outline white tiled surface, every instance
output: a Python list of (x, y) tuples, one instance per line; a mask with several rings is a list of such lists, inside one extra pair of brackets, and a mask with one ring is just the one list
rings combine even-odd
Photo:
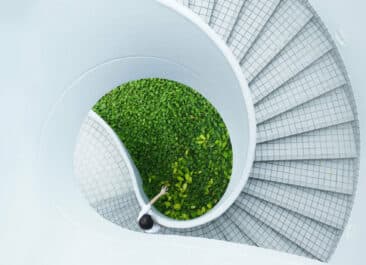
[(308, 102), (280, 115), (273, 118), (257, 126), (257, 142), (263, 142), (298, 134), (339, 124), (348, 122), (354, 120), (354, 115), (343, 87), (341, 87), (330, 92), (320, 97)]
[(218, 224), (222, 227), (225, 232), (225, 236), (228, 241), (230, 241), (243, 244), (254, 245), (254, 242), (249, 238), (247, 234), (245, 234), (241, 226), (239, 226), (230, 219), (231, 214), (229, 210), (224, 216), (225, 218), (218, 221)]
[(330, 41), (325, 35), (320, 25), (315, 20), (311, 20), (302, 30), (276, 57), (273, 61), (269, 63), (250, 85), (254, 101), (256, 103), (261, 100), (287, 81), (303, 70), (331, 50), (333, 47)]
[(228, 40), (228, 44), (240, 63), (242, 59), (261, 32), (261, 31), (275, 10), (281, 0), (247, 0), (244, 5), (240, 13), (237, 21)]
[(338, 229), (343, 229), (348, 215), (348, 211), (352, 203), (352, 197), (348, 195), (321, 191), (319, 190), (293, 186), (277, 183), (267, 181), (250, 179), (247, 186), (245, 187), (244, 192), (251, 195), (270, 202), (284, 208), (310, 218)]
[(327, 260), (329, 257), (333, 247), (333, 243), (337, 240), (339, 234), (339, 230), (333, 228), (312, 220), (301, 215), (287, 210), (251, 196), (243, 194), (243, 195), (239, 197), (236, 203), (239, 207), (243, 209), (253, 216), (265, 223), (300, 247), (307, 251), (321, 260)]
[(265, 27), (258, 38), (242, 61), (242, 70), (249, 83), (253, 80), (268, 63), (293, 39), (309, 21), (312, 17), (312, 13), (302, 4), (297, 0), (283, 0), (274, 14), (269, 20)]
[(215, 3), (215, 0), (190, 0), (189, 6), (191, 10), (203, 18), (203, 20), (207, 23), (209, 23), (211, 18)]
[(211, 17), (210, 24), (214, 31), (225, 41), (226, 41), (230, 34), (242, 8), (245, 0), (216, 0), (215, 6)]
[(184, 5), (185, 6), (189, 7), (190, 3), (190, 0), (175, 0), (178, 2)]
[(307, 257), (314, 258), (314, 257), (279, 233), (274, 230), (270, 227), (262, 222), (258, 219), (250, 215), (244, 210), (240, 208), (236, 205), (233, 205), (227, 212), (233, 222), (243, 229), (243, 230), (255, 243), (257, 245), (261, 247), (268, 248), (291, 253), (298, 255)]
[(133, 190), (131, 178), (125, 162), (122, 157), (113, 139), (105, 129), (96, 121), (90, 116), (88, 116), (81, 127), (74, 156), (74, 168), (76, 178), (83, 193), (91, 204), (97, 204), (98, 202), (113, 198), (123, 196)]
[(212, 222), (208, 224), (193, 228), (187, 229), (173, 229), (162, 227), (162, 229), (158, 232), (162, 234), (175, 235), (187, 236), (196, 237), (202, 237), (211, 239), (222, 240), (227, 240), (225, 236), (225, 234), (222, 228), (221, 223), (219, 225), (219, 220), (223, 218), (221, 216), (219, 219)]
[(251, 175), (252, 178), (287, 184), (316, 189), (352, 195), (354, 191), (354, 180), (352, 172), (356, 170), (357, 161), (353, 159), (339, 159), (337, 160), (315, 160), (293, 161), (281, 161), (259, 162), (254, 163)]
[(288, 137), (264, 143), (258, 144), (256, 152), (256, 161), (290, 160), (317, 159), (329, 159), (352, 158), (357, 157), (357, 151), (352, 124), (353, 123), (347, 123), (302, 134)]
[(293, 79), (274, 91), (266, 97), (255, 106), (257, 123), (261, 123), (275, 116), (313, 99), (331, 90), (346, 84), (346, 80), (341, 71), (332, 53), (328, 53), (308, 68), (301, 72), (295, 77)]

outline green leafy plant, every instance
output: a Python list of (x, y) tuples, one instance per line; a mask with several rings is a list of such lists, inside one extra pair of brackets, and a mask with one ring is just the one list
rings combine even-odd
[(174, 219), (183, 220), (193, 219), (204, 214), (215, 206), (226, 190), (232, 171), (232, 147), (227, 129), (222, 119), (214, 107), (202, 96), (192, 89), (184, 85), (173, 81), (161, 79), (143, 79), (125, 84), (115, 88), (98, 101), (93, 110), (101, 116), (114, 130), (128, 149), (140, 173), (146, 195), (151, 198), (159, 192), (162, 185), (169, 185), (169, 193), (160, 199), (155, 206), (160, 212)]

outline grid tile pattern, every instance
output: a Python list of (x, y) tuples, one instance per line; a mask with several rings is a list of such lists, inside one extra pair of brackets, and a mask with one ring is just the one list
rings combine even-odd
[(82, 126), (80, 131), (74, 156), (74, 172), (83, 193), (92, 205), (103, 200), (122, 196), (132, 190), (132, 184), (131, 177), (126, 165), (119, 152), (113, 140), (109, 134), (93, 117), (88, 116)]
[(113, 223), (124, 228), (134, 231), (141, 231), (137, 223), (137, 217), (140, 210), (139, 205), (135, 197), (134, 192), (129, 192), (123, 196), (115, 197), (108, 199), (99, 201), (91, 206), (103, 217)]
[(231, 221), (228, 214), (225, 214), (223, 217), (218, 219), (218, 225), (220, 225), (224, 231), (226, 240), (234, 242), (239, 243), (250, 245), (254, 245), (254, 243), (235, 223)]
[(272, 203), (320, 222), (339, 229), (343, 229), (349, 208), (351, 205), (351, 197), (348, 195), (322, 191), (272, 182), (260, 180), (250, 179), (243, 192)]
[(323, 30), (319, 24), (314, 19), (305, 26), (305, 27), (286, 47), (257, 77), (250, 85), (250, 86), (255, 104), (287, 81), (319, 59), (334, 47), (331, 43), (328, 38), (324, 35)]
[(290, 253), (311, 258), (315, 258), (304, 250), (262, 222), (254, 217), (250, 215), (244, 210), (240, 208), (236, 205), (234, 205), (226, 212), (233, 222), (239, 227), (254, 241), (256, 245), (262, 247)]
[(229, 36), (238, 17), (245, 0), (216, 0), (215, 6), (211, 17), (210, 24), (214, 31), (225, 41), (227, 40)]
[(262, 162), (258, 162), (254, 163), (251, 174), (251, 178), (254, 178), (269, 181), (316, 189), (352, 195), (354, 192), (354, 181), (353, 174), (357, 167), (356, 165), (357, 161), (353, 159), (341, 159), (337, 160), (316, 160), (294, 161), (284, 161)]
[(354, 118), (353, 112), (343, 88), (338, 88), (322, 96), (288, 111), (257, 126), (257, 142), (263, 142), (285, 137), (331, 126), (355, 120)]
[(315, 131), (276, 140), (269, 142), (258, 144), (255, 157), (255, 161), (291, 160), (316, 159), (329, 159), (352, 158), (357, 157), (357, 152), (353, 130), (352, 123), (346, 123)]
[(175, 235), (181, 235), (195, 237), (202, 237), (212, 239), (222, 240), (226, 240), (225, 236), (222, 230), (222, 227), (217, 224), (217, 221), (215, 221), (211, 222), (211, 223), (197, 227), (188, 229), (175, 229), (161, 227), (163, 228), (158, 232), (162, 234)]
[(261, 32), (261, 31), (275, 10), (281, 0), (247, 0), (244, 5), (239, 15), (238, 21), (233, 28), (232, 32), (228, 40), (228, 44), (234, 54), (239, 62), (242, 60), (249, 49)]
[(158, 232), (162, 234), (179, 235), (189, 236), (196, 237), (203, 237), (211, 239), (221, 240), (235, 242), (244, 244), (253, 245), (254, 244), (251, 239), (246, 236), (226, 215), (224, 215), (209, 224), (200, 226), (195, 228), (185, 229), (177, 229), (163, 228)]
[(332, 53), (328, 53), (323, 57), (290, 81), (274, 91), (257, 104), (255, 107), (257, 123), (261, 123), (269, 119), (293, 108), (317, 97), (338, 87), (340, 87), (346, 84), (346, 80), (336, 62)]
[(251, 215), (262, 221), (273, 229), (287, 238), (291, 238), (293, 242), (322, 261), (328, 260), (332, 252), (333, 246), (339, 235), (340, 231), (336, 229), (284, 209), (267, 202), (248, 195), (242, 194), (236, 202), (236, 205), (243, 209)]
[(82, 192), (94, 209), (102, 216), (106, 219), (116, 224), (133, 230), (137, 230), (136, 219), (139, 210), (138, 203), (134, 194), (131, 177), (125, 162), (118, 149), (115, 141), (102, 125), (104, 122), (93, 113), (90, 113), (82, 125), (79, 134), (74, 156), (74, 172)]
[(215, 4), (215, 0), (190, 0), (190, 9), (195, 13), (201, 17), (207, 23), (209, 23), (212, 15), (213, 9)]
[(257, 76), (260, 72), (289, 42), (305, 26), (312, 17), (312, 13), (302, 4), (296, 0), (284, 0), (279, 5), (278, 9), (270, 19), (258, 38), (242, 61), (242, 70), (249, 83)]
[(178, 2), (187, 7), (190, 7), (190, 0), (175, 0)]

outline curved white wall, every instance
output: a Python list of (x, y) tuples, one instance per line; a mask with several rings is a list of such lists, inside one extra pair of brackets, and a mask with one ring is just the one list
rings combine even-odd
[[(92, 45), (107, 52), (110, 60), (121, 57), (118, 52), (134, 45), (139, 54), (143, 54), (146, 43), (139, 43), (137, 32), (119, 36), (122, 40), (126, 40), (122, 46), (118, 46), (111, 40), (114, 36), (110, 26), (118, 26), (121, 20), (135, 21), (141, 30), (148, 30), (152, 25), (145, 18), (146, 12), (160, 15), (154, 18), (154, 23), (160, 23), (165, 34), (173, 34), (178, 28), (171, 25), (179, 25), (191, 22), (183, 18), (177, 19), (173, 12), (161, 7), (153, 1), (133, 1), (145, 6), (144, 12), (138, 8), (132, 9), (128, 12), (125, 6), (127, 1), (111, 1), (107, 4), (101, 1), (12, 1), (9, 8), (1, 8), (0, 23), (2, 33), (0, 70), (2, 71), (0, 97), (3, 101), (0, 107), (1, 113), (12, 113), (2, 119), (2, 131), (0, 156), (2, 169), (0, 192), (0, 206), (2, 211), (0, 247), (3, 251), (0, 261), (5, 264), (119, 264), (123, 263), (130, 264), (170, 264), (173, 258), (180, 257), (175, 264), (235, 264), (246, 261), (255, 264), (315, 264), (316, 262), (271, 251), (210, 241), (181, 238), (177, 241), (174, 237), (152, 237), (144, 235), (134, 234), (107, 223), (95, 213), (88, 210), (76, 186), (70, 184), (73, 180), (64, 180), (67, 172), (57, 171), (51, 176), (38, 174), (33, 170), (41, 129), (49, 111), (68, 85), (81, 75), (95, 66), (105, 62), (106, 58), (97, 53), (92, 56), (83, 53)], [(66, 146), (60, 145), (59, 149), (54, 149), (53, 158), (48, 166), (57, 169), (62, 167), (56, 158), (66, 158), (71, 151), (71, 145)], [(180, 32), (185, 36), (182, 44), (203, 36), (198, 28), (193, 27)], [(177, 52), (179, 61), (184, 61), (187, 50), (180, 47)], [(153, 255), (160, 249), (164, 249), (166, 260)], [(168, 50), (165, 42), (161, 42), (161, 46), (155, 49), (158, 53)], [(193, 57), (196, 67), (200, 67), (202, 59), (201, 55)], [(356, 91), (362, 89), (361, 82), (354, 83), (356, 95), (364, 96)], [(67, 131), (63, 137), (73, 139), (76, 132)], [(80, 113), (70, 121), (77, 125), (82, 115)], [(73, 115), (68, 108), (61, 108), (59, 114), (64, 111), (69, 115)], [(362, 7), (349, 6), (347, 1), (342, 1), (349, 9)], [(354, 71), (356, 78), (362, 80), (358, 71)], [(48, 139), (49, 144), (62, 139)], [(329, 0), (325, 2), (324, 7), (332, 6)], [(201, 50), (218, 47), (196, 47)], [(344, 12), (340, 10), (336, 12), (340, 18)], [(145, 256), (135, 250), (144, 249)], [(356, 241), (361, 248), (363, 241)], [(76, 34), (79, 30), (86, 34)], [(50, 177), (55, 185), (50, 185)]]
[[(56, 101), (51, 104), (46, 121), (42, 125), (40, 140), (39, 174), (49, 191), (55, 190), (49, 195), (49, 199), (58, 201), (62, 210), (72, 209), (79, 213), (71, 218), (80, 219), (83, 211), (77, 211), (74, 205), (64, 204), (69, 199), (63, 195), (68, 194), (76, 200), (75, 187), (72, 171), (73, 152), (78, 131), (86, 114), (100, 97), (113, 88), (128, 81), (152, 77), (159, 77), (178, 81), (196, 89), (215, 106), (223, 118), (229, 130), (233, 148), (233, 171), (230, 183), (222, 199), (213, 209), (203, 216), (189, 221), (179, 221), (168, 218), (157, 212), (155, 213), (157, 222), (167, 227), (186, 228), (202, 225), (220, 216), (235, 200), (242, 190), (248, 177), (254, 157), (255, 139), (255, 131), (254, 112), (249, 90), (240, 69), (231, 54), (212, 32), (197, 19), (202, 28), (197, 27), (193, 23), (169, 8), (158, 4), (151, 4), (146, 7), (140, 3), (131, 1), (120, 6), (129, 16), (115, 16), (112, 21), (104, 22), (103, 30), (98, 29), (102, 21), (88, 21), (88, 27), (77, 29), (74, 22), (72, 26), (72, 37), (67, 34), (60, 40), (69, 48), (61, 47), (51, 32), (47, 32), (48, 40), (44, 40), (44, 50), (51, 52), (43, 54), (42, 63), (48, 68), (42, 69), (45, 78), (43, 86), (47, 92), (55, 95)], [(147, 202), (147, 198), (137, 193), (141, 205)], [(58, 95), (56, 89), (61, 84), (65, 84)], [(42, 93), (42, 100), (51, 99)], [(37, 104), (45, 105), (43, 101)]]
[[(1, 227), (2, 236), (11, 250), (22, 249), (23, 256), (13, 255), (20, 261), (33, 256), (40, 264), (55, 257), (74, 239), (84, 231), (94, 235), (112, 236), (112, 240), (118, 240), (127, 235), (131, 252), (138, 247), (132, 245), (140, 236), (118, 229), (99, 216), (90, 208), (80, 193), (72, 172), (72, 156), (78, 131), (83, 119), (93, 104), (109, 90), (122, 83), (140, 78), (157, 77), (172, 79), (196, 88), (217, 107), (227, 124), (234, 144), (234, 167), (233, 178), (237, 181), (229, 186), (225, 200), (218, 205), (218, 213), (210, 219), (216, 217), (235, 200), (246, 180), (253, 160), (255, 141), (254, 115), (248, 89), (239, 67), (228, 50), (212, 32), (204, 33), (210, 29), (185, 9), (179, 10), (198, 23), (201, 27), (161, 3), (146, 1), (117, 1), (106, 4), (98, 1), (77, 3), (65, 1), (52, 3), (45, 1), (27, 5), (26, 16), (19, 19), (19, 27), (9, 26), (17, 31), (10, 32), (21, 40), (17, 54), (4, 56), (6, 78), (2, 85), (8, 89), (2, 89), (4, 113), (12, 113), (2, 121), (7, 131), (3, 136), (6, 153), (1, 153), (4, 178), (1, 193), (5, 199), (1, 203), (7, 218), (6, 227)], [(18, 67), (13, 69), (13, 60), (21, 60), (14, 64)], [(166, 1), (167, 5), (177, 5), (173, 2)]]

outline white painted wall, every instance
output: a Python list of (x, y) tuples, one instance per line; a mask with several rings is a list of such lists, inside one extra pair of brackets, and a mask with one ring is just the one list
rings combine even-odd
[[(76, 6), (75, 12), (67, 13), (67, 17), (77, 18), (82, 11), (97, 17), (99, 9), (111, 9), (124, 1), (118, 0), (101, 2), (94, 0), (85, 1), (59, 0), (50, 1), (32, 0), (0, 1), (0, 98), (3, 102), (0, 106), (0, 113), (12, 113), (2, 118), (1, 133), (7, 137), (0, 137), (0, 158), (2, 171), (0, 175), (0, 264), (72, 265), (153, 264), (236, 264), (271, 264), (286, 265), (317, 264), (316, 262), (272, 251), (221, 242), (198, 239), (167, 237), (154, 237), (125, 231), (111, 224), (105, 224), (103, 219), (96, 215), (90, 214), (89, 219), (104, 225), (104, 231), (98, 231), (72, 218), (76, 213), (65, 211), (51, 200), (47, 200), (42, 194), (46, 189), (39, 180), (28, 177), (32, 168), (39, 131), (32, 131), (31, 126), (40, 127), (43, 119), (33, 117), (43, 117), (56, 98), (50, 98), (44, 108), (33, 109), (33, 115), (29, 115), (29, 100), (41, 100), (36, 90), (48, 76), (32, 75), (34, 67), (46, 68), (39, 59), (48, 51), (43, 50), (40, 33), (31, 26), (29, 19), (33, 12), (42, 9), (42, 4), (48, 8), (44, 12), (51, 17), (56, 12), (66, 12), (68, 5)], [(360, 113), (361, 133), (366, 130), (366, 92), (363, 87), (366, 67), (366, 40), (364, 27), (366, 20), (364, 13), (366, 2), (359, 0), (311, 0), (333, 33), (340, 27), (348, 45), (340, 48), (351, 76)], [(331, 262), (334, 265), (362, 265), (364, 260), (365, 232), (366, 216), (363, 204), (366, 200), (366, 163), (362, 161), (359, 190), (349, 226)], [(42, 18), (38, 23), (47, 23), (47, 16)], [(362, 151), (362, 160), (366, 161), (366, 154)], [(88, 28), (88, 21), (84, 21), (84, 26)], [(364, 138), (362, 150), (366, 147)], [(68, 204), (75, 203), (69, 198)], [(50, 215), (45, 215), (43, 211), (48, 211)], [(57, 38), (50, 32), (50, 37)], [(62, 194), (67, 198), (68, 194)]]

